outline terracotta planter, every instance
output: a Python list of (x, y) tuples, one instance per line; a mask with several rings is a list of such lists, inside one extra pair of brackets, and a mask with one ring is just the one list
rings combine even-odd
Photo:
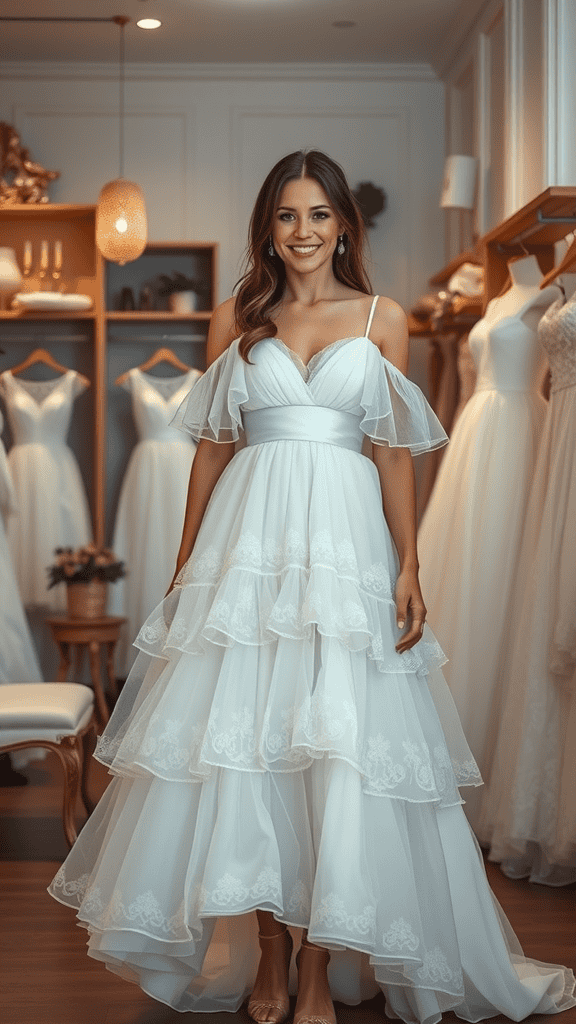
[(67, 595), (68, 615), (75, 618), (94, 619), (104, 616), (106, 612), (107, 590), (107, 582), (99, 579), (94, 579), (84, 583), (67, 584)]

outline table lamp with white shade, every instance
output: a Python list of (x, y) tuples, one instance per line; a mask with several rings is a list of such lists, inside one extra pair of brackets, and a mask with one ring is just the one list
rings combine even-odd
[[(451, 155), (446, 158), (440, 206), (445, 209), (456, 209), (460, 211), (468, 211), (470, 232), (473, 237), (472, 212), (475, 207), (478, 160), (474, 157), (463, 155)], [(464, 231), (464, 213), (461, 212), (459, 220), (460, 232), (460, 250), (465, 248), (463, 237)]]
[(0, 247), (0, 309), (3, 309), (3, 297), (17, 292), (22, 282), (22, 277), (16, 259), (15, 251), (11, 248), (5, 247)]

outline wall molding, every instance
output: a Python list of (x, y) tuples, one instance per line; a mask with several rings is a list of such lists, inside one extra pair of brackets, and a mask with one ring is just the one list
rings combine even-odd
[[(167, 81), (182, 80), (260, 80), (395, 81), (438, 81), (438, 76), (431, 65), (426, 63), (242, 63), (234, 64), (212, 63), (168, 64), (138, 63), (126, 63), (125, 72), (127, 80)], [(16, 62), (0, 62), (0, 78), (35, 80), (44, 79), (118, 80), (118, 62), (104, 63), (42, 62), (25, 61)]]
[(464, 0), (456, 17), (463, 24), (459, 32), (456, 27), (453, 34), (447, 36), (440, 44), (437, 57), (433, 63), (433, 67), (439, 77), (443, 80), (450, 77), (461, 57), (469, 51), (480, 28), (481, 23), (492, 0)]

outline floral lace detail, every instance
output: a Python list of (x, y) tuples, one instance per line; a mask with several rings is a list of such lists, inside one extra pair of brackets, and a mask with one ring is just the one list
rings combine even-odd
[(291, 916), (303, 919), (307, 921), (309, 920), (311, 901), (310, 893), (308, 889), (301, 880), (297, 880), (294, 884), (289, 895), (286, 906), (287, 911)]
[(206, 894), (206, 903), (222, 907), (237, 906), (247, 906), (251, 901), (264, 899), (282, 903), (282, 892), (280, 874), (269, 866), (259, 873), (256, 883), (250, 887), (246, 886), (239, 878), (227, 873), (219, 879), (214, 889)]
[(382, 936), (382, 942), (385, 948), (393, 952), (399, 952), (404, 949), (414, 952), (417, 950), (420, 944), (420, 939), (415, 935), (410, 926), (402, 917), (391, 923), (390, 929)]
[(331, 893), (323, 899), (313, 913), (310, 922), (310, 929), (316, 929), (319, 925), (332, 926), (336, 925), (345, 928), (348, 932), (372, 937), (375, 932), (376, 908), (372, 906), (366, 906), (360, 915), (351, 915), (347, 913), (344, 902), (336, 893)]
[(190, 584), (201, 585), (217, 584), (231, 569), (239, 567), (263, 574), (276, 574), (290, 567), (309, 570), (312, 565), (334, 570), (340, 578), (348, 579), (374, 595), (391, 599), (393, 595), (393, 586), (389, 571), (384, 563), (378, 561), (363, 571), (359, 568), (354, 547), (350, 540), (336, 543), (328, 530), (317, 531), (310, 539), (309, 543), (293, 529), (288, 529), (282, 543), (271, 537), (265, 539), (262, 544), (255, 534), (243, 533), (234, 547), (224, 554), (214, 546), (209, 546), (197, 555), (193, 553), (176, 578), (175, 587), (182, 587)]
[(417, 744), (405, 741), (401, 744), (404, 754), (401, 762), (395, 761), (390, 753), (391, 741), (385, 739), (380, 732), (374, 737), (369, 738), (364, 751), (363, 764), (369, 784), (368, 792), (379, 794), (397, 787), (410, 777), (422, 791), (431, 792), (437, 789), (434, 773), (427, 748), (418, 748)]
[(77, 879), (67, 882), (65, 874), (64, 865), (62, 865), (52, 881), (49, 888), (55, 892), (60, 891), (63, 896), (74, 897), (78, 896), (82, 899), (86, 891), (89, 881), (89, 874), (85, 873)]
[(576, 385), (576, 300), (572, 298), (565, 303), (560, 299), (556, 300), (544, 314), (539, 323), (538, 332), (538, 337), (548, 356), (551, 369), (551, 393), (569, 387)]
[(463, 989), (463, 980), (462, 971), (458, 968), (455, 970), (450, 968), (445, 955), (439, 947), (436, 947), (430, 951), (427, 951), (424, 955), (422, 967), (418, 969), (417, 973), (420, 980), (434, 984), (441, 982), (445, 984), (453, 984), (455, 988), (459, 991)]

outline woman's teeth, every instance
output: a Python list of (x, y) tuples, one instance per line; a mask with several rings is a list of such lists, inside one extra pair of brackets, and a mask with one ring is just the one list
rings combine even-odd
[(301, 254), (307, 254), (313, 252), (320, 246), (316, 245), (311, 246), (292, 246), (294, 252)]

